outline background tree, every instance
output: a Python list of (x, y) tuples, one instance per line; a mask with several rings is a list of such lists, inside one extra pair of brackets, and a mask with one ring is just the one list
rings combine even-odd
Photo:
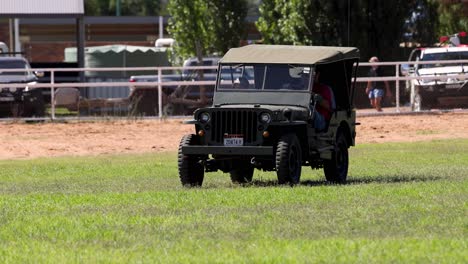
[(437, 34), (436, 32), (439, 26), (438, 19), (438, 4), (436, 1), (418, 0), (413, 11), (410, 15), (405, 22), (405, 30), (404, 37), (405, 43), (418, 44), (422, 46), (430, 46), (437, 41)]
[(259, 7), (260, 16), (256, 24), (257, 28), (262, 35), (264, 43), (269, 44), (289, 44), (284, 38), (280, 28), (280, 24), (279, 20), (285, 19), (282, 12), (283, 6), (287, 4), (283, 1), (273, 0), (264, 0)]
[(340, 10), (335, 6), (340, 5), (339, 1), (318, 0), (314, 1), (300, 0), (292, 0), (287, 2), (279, 0), (269, 0), (263, 2), (260, 7), (260, 17), (257, 23), (257, 27), (262, 34), (263, 39), (265, 43), (278, 44), (317, 45), (341, 45), (342, 36), (338, 36), (336, 27), (338, 23), (337, 19), (342, 12), (335, 13)]
[(170, 17), (168, 30), (177, 43), (176, 51), (179, 56), (186, 58), (194, 55), (198, 57), (200, 62), (203, 56), (215, 53), (224, 54), (229, 48), (239, 46), (239, 41), (245, 36), (245, 20), (247, 13), (247, 1), (243, 0), (234, 1), (226, 0), (171, 0), (168, 4), (168, 9)]
[[(379, 1), (359, 0), (347, 1), (337, 0), (293, 0), (286, 2), (279, 0), (269, 0), (262, 3), (260, 7), (261, 17), (256, 25), (263, 36), (264, 43), (283, 44), (314, 45), (333, 45), (344, 46), (349, 45), (359, 47), (364, 58), (374, 55), (380, 55), (384, 58), (397, 56), (399, 44), (402, 39), (404, 29), (403, 25), (415, 7), (416, 1), (412, 0)], [(348, 35), (348, 25), (350, 30)]]
[(176, 45), (175, 50), (178, 55), (185, 58), (195, 55), (199, 60), (201, 62), (204, 55), (212, 53), (214, 50), (213, 46), (214, 40), (214, 32), (211, 19), (208, 17), (209, 13), (206, 1), (200, 0), (171, 0), (168, 5), (168, 10), (171, 16), (169, 23), (168, 30), (176, 41)]
[(433, 0), (430, 2), (437, 2), (438, 4), (439, 21), (438, 21), (440, 25), (437, 31), (439, 35), (448, 35), (456, 33), (462, 31), (468, 31), (468, 1), (462, 0)]
[(400, 43), (403, 41), (404, 25), (406, 20), (412, 13), (417, 1), (401, 0), (395, 0), (393, 1), (365, 1), (361, 1), (362, 7), (366, 11), (363, 18), (366, 19), (359, 21), (363, 28), (355, 28), (354, 37), (352, 41), (366, 47), (365, 58), (368, 58), (373, 55), (377, 55), (381, 57), (385, 60), (394, 60), (403, 59), (400, 47)]
[(210, 18), (213, 20), (212, 25), (214, 37), (214, 50), (219, 53), (223, 54), (233, 47), (238, 47), (241, 40), (245, 37), (247, 28), (246, 19), (248, 8), (248, 4), (246, 0), (238, 0), (234, 1), (226, 0), (212, 0), (208, 2), (208, 10), (210, 14)]

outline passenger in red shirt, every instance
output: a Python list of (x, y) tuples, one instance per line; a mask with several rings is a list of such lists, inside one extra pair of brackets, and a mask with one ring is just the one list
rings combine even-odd
[(332, 110), (333, 95), (330, 87), (319, 82), (320, 75), (320, 71), (316, 71), (314, 78), (314, 82), (312, 91), (314, 95), (315, 104), (316, 110), (314, 116), (314, 125), (316, 130), (321, 131), (325, 130), (327, 122), (330, 120), (332, 114), (333, 108)]

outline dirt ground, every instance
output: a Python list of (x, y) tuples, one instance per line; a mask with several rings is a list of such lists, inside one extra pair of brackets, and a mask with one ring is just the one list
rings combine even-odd
[[(183, 134), (194, 132), (193, 125), (184, 125), (180, 119), (161, 121), (157, 120), (80, 122), (28, 124), (22, 123), (0, 123), (0, 159), (27, 159), (41, 157), (64, 156), (75, 156), (128, 153), (144, 153), (168, 151), (175, 151)], [(361, 123), (357, 130), (356, 143), (374, 143), (424, 141), (438, 139), (468, 138), (468, 113), (446, 113), (442, 114), (383, 116), (358, 116), (357, 121)]]

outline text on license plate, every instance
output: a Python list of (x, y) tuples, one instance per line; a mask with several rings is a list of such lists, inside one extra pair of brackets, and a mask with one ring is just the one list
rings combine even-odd
[(241, 136), (233, 135), (229, 135), (224, 137), (224, 145), (227, 146), (243, 146), (243, 137)]

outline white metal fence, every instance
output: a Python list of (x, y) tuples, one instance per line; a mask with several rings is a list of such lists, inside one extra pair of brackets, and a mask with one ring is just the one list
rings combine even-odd
[[(217, 69), (217, 66), (195, 66), (191, 67), (144, 67), (122, 68), (65, 68), (61, 69), (55, 68), (31, 69), (27, 70), (11, 69), (2, 69), (1, 73), (25, 71), (50, 72), (50, 83), (29, 83), (25, 85), (25, 83), (0, 83), (0, 91), (4, 88), (23, 88), (26, 86), (30, 89), (50, 89), (50, 116), (42, 118), (56, 120), (55, 91), (60, 88), (95, 89), (101, 87), (128, 87), (137, 86), (142, 89), (157, 89), (159, 95), (157, 104), (159, 117), (163, 117), (163, 103), (162, 101), (163, 87), (171, 86), (172, 87), (181, 85), (188, 86), (215, 85), (215, 81), (196, 81), (192, 80), (176, 81), (163, 81), (164, 72), (184, 71), (191, 70), (210, 70)], [(394, 67), (395, 76), (371, 77), (360, 76), (355, 80), (359, 83), (364, 83), (370, 81), (387, 81), (395, 83), (394, 88), (396, 112), (400, 112), (401, 105), (400, 102), (400, 81), (425, 80), (431, 80), (440, 79), (442, 76), (402, 76), (400, 70), (401, 65), (406, 64), (416, 65), (421, 64), (468, 64), (468, 60), (452, 60), (448, 61), (426, 61), (422, 62), (408, 61), (389, 62), (367, 63), (359, 63), (359, 67), (368, 67), (373, 65), (377, 65), (381, 67)], [(57, 72), (114, 72), (116, 71), (124, 72), (133, 71), (141, 71), (148, 72), (148, 75), (154, 75), (158, 81), (138, 82), (79, 82), (57, 83), (56, 78)], [(468, 72), (452, 75), (449, 77), (468, 81)]]

